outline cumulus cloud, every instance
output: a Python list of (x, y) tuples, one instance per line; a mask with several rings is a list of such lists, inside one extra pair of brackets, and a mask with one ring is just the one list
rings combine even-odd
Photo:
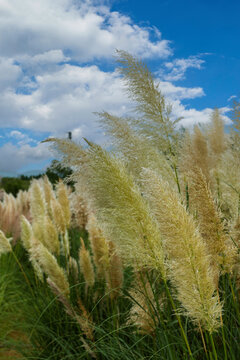
[(8, 135), (9, 138), (15, 140), (18, 146), (20, 146), (28, 144), (37, 144), (37, 141), (34, 139), (30, 137), (26, 134), (20, 131), (16, 130), (12, 130)]
[(33, 147), (27, 144), (20, 146), (13, 145), (12, 143), (5, 143), (1, 148), (1, 152), (0, 173), (16, 173), (23, 167), (31, 163), (37, 165), (42, 163), (42, 161), (49, 159), (52, 155), (49, 150), (46, 144), (39, 144), (33, 148)]
[(183, 59), (185, 58), (180, 59), (176, 59), (171, 62), (165, 62), (164, 67), (165, 65), (165, 67), (164, 71), (160, 72), (165, 80), (171, 81), (175, 81), (184, 79), (187, 69), (191, 68), (200, 69), (202, 68), (202, 64), (206, 63), (205, 62), (204, 60), (199, 58), (199, 56), (190, 56), (189, 58)]
[(204, 96), (205, 94), (202, 88), (200, 87), (188, 88), (186, 87), (176, 86), (170, 82), (164, 81), (163, 81), (159, 83), (159, 88), (165, 96), (173, 100), (176, 99), (191, 99)]
[(22, 75), (22, 71), (20, 67), (15, 64), (14, 63), (13, 59), (10, 58), (0, 57), (0, 92), (16, 86), (18, 82)]
[[(206, 108), (202, 110), (198, 110), (194, 108), (188, 108), (182, 104), (179, 100), (174, 100), (176, 101), (172, 101), (172, 108), (173, 116), (184, 118), (180, 121), (179, 125), (181, 125), (185, 127), (192, 127), (197, 124), (201, 123), (205, 124), (209, 122), (210, 120), (213, 109), (210, 108)], [(219, 110), (224, 121), (226, 125), (227, 125), (231, 124), (231, 121), (227, 115), (227, 114), (231, 109), (227, 107), (221, 107), (223, 108), (219, 108)]]
[[(93, 2), (87, 1), (59, 0), (43, 0), (39, 1), (25, 0), (12, 0), (11, 2), (7, 0), (1, 0), (0, 5), (0, 51), (3, 56), (12, 57), (21, 56), (27, 54), (32, 56), (54, 50), (58, 49), (62, 49), (70, 54), (71, 58), (81, 61), (90, 61), (96, 58), (104, 58), (111, 57), (114, 49), (117, 48), (128, 50), (137, 55), (144, 57), (167, 57), (171, 52), (168, 41), (161, 38), (161, 33), (153, 28), (152, 29), (141, 27), (133, 23), (129, 17), (123, 15), (118, 12), (111, 12), (109, 8), (105, 6), (95, 6)], [(150, 40), (153, 36), (154, 40)]]
[[(50, 132), (54, 135), (63, 135), (68, 131), (73, 131), (73, 136), (87, 136), (93, 139), (99, 136), (99, 128), (96, 122), (96, 116), (92, 113), (105, 110), (120, 116), (125, 114), (130, 111), (132, 105), (126, 95), (124, 86), (119, 75), (116, 71), (111, 72), (107, 72), (94, 65), (90, 66), (76, 66), (68, 64), (63, 64), (57, 71), (36, 76), (35, 89), (29, 94), (7, 92), (2, 100), (2, 111), (5, 110), (5, 118), (8, 118), (8, 124), (2, 121), (1, 126), (19, 126), (26, 129), (37, 131), (46, 131)], [(203, 96), (204, 92), (202, 88), (189, 88), (176, 86), (168, 82), (160, 82), (159, 88), (166, 97), (170, 100), (175, 100), (190, 99)], [(10, 107), (4, 107), (4, 103), (12, 104)], [(4, 119), (3, 115), (0, 119)]]
[(119, 75), (115, 70), (104, 71), (101, 67), (102, 62), (111, 59), (116, 48), (126, 50), (137, 57), (160, 59), (165, 62), (163, 66), (164, 71), (158, 74), (161, 80), (159, 87), (168, 100), (172, 102), (174, 116), (186, 118), (181, 123), (188, 125), (198, 122), (208, 122), (211, 109), (198, 110), (184, 106), (180, 100), (204, 96), (204, 90), (199, 87), (189, 88), (172, 84), (171, 81), (183, 79), (187, 70), (191, 68), (200, 69), (204, 61), (197, 57), (167, 61), (172, 54), (170, 41), (163, 39), (159, 29), (140, 26), (134, 23), (129, 17), (113, 11), (103, 1), (47, 0), (36, 1), (28, 0), (0, 0), (0, 127), (8, 129), (7, 138), (3, 139), (5, 144), (0, 148), (1, 154), (0, 172), (15, 171), (28, 164), (35, 163), (39, 164), (51, 156), (46, 144), (39, 144), (31, 133), (37, 131), (54, 136), (67, 137), (67, 131), (71, 131), (75, 140), (85, 137), (100, 143), (104, 142), (104, 136), (97, 123), (97, 117), (92, 113), (105, 110), (119, 116), (128, 114), (133, 105), (128, 98)]

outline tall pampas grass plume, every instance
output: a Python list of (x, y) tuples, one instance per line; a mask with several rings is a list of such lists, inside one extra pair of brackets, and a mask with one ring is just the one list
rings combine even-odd
[(63, 294), (67, 297), (68, 297), (70, 293), (68, 280), (63, 269), (59, 266), (57, 261), (56, 259), (48, 250), (43, 244), (37, 241), (36, 241), (32, 243), (31, 252), (31, 258), (34, 258), (37, 262), (42, 270), (50, 279), (56, 286), (60, 291)]
[(79, 257), (80, 269), (83, 274), (87, 287), (91, 287), (94, 285), (95, 281), (95, 276), (90, 254), (88, 250), (86, 248), (83, 240), (81, 237), (81, 247), (79, 251)]
[(11, 238), (7, 238), (4, 233), (0, 230), (0, 255), (6, 253), (7, 253), (12, 251), (12, 248), (10, 242), (12, 240)]
[(189, 181), (189, 186), (192, 199), (193, 208), (195, 209), (200, 231), (206, 245), (209, 253), (211, 256), (211, 263), (214, 270), (216, 282), (217, 284), (221, 269), (228, 271), (232, 268), (235, 249), (232, 242), (227, 235), (224, 229), (220, 214), (215, 203), (208, 183), (201, 169), (197, 167), (195, 167), (188, 177)]
[(102, 233), (101, 229), (100, 229), (98, 224), (96, 218), (93, 213), (90, 213), (88, 220), (87, 226), (86, 228), (88, 232), (92, 251), (93, 253), (93, 257), (94, 263), (96, 267), (97, 275), (101, 278), (105, 278), (106, 273), (108, 264), (108, 254), (109, 250), (108, 248), (108, 244)]
[(220, 325), (219, 319), (221, 314), (221, 305), (219, 305), (214, 280), (214, 275), (211, 266), (211, 261), (209, 257), (207, 248), (197, 229), (192, 217), (187, 213), (176, 193), (173, 192), (167, 183), (162, 180), (151, 170), (144, 169), (142, 174), (145, 187), (145, 196), (150, 203), (153, 212), (158, 222), (163, 239), (165, 251), (168, 257), (169, 273), (169, 278), (176, 289), (178, 298), (189, 317), (198, 324), (200, 323), (202, 327), (211, 332), (215, 331)]
[(68, 196), (68, 191), (66, 185), (61, 181), (60, 181), (57, 186), (57, 195), (58, 201), (61, 206), (63, 214), (65, 221), (66, 227), (69, 227), (71, 219), (70, 204)]
[(37, 180), (33, 180), (29, 192), (30, 190), (30, 198), (31, 214), (33, 219), (37, 221), (40, 221), (38, 220), (43, 219), (46, 213), (46, 204), (43, 191), (38, 181)]

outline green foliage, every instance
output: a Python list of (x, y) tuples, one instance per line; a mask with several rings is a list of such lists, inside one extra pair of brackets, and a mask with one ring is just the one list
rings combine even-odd
[(30, 179), (25, 177), (18, 178), (8, 177), (3, 177), (1, 180), (0, 187), (8, 193), (12, 193), (15, 197), (18, 194), (19, 190), (28, 190), (30, 183)]
[[(57, 160), (53, 160), (50, 165), (46, 170), (45, 174), (46, 174), (49, 180), (52, 184), (56, 184), (59, 180), (60, 179), (65, 179), (71, 175), (72, 174), (72, 170), (69, 167), (63, 166), (61, 162)], [(72, 181), (70, 184), (73, 185)]]
[[(21, 175), (18, 177), (5, 177), (1, 178), (0, 186), (6, 193), (10, 193), (16, 196), (20, 190), (28, 190), (32, 179), (38, 179), (43, 176), (47, 175), (49, 180), (52, 184), (56, 184), (60, 179), (65, 179), (72, 174), (72, 170), (68, 167), (63, 166), (60, 161), (56, 160), (52, 160), (51, 164), (46, 170), (46, 172), (38, 175), (31, 176)], [(68, 185), (73, 186), (73, 182), (71, 180)]]

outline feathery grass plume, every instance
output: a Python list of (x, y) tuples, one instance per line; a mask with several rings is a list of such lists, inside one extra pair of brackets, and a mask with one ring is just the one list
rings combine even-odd
[(234, 243), (237, 250), (236, 255), (237, 262), (239, 266), (239, 270), (240, 268), (240, 215), (235, 221), (233, 224), (230, 234), (232, 238)]
[(44, 229), (44, 237), (45, 235), (44, 246), (47, 242), (47, 247), (49, 251), (58, 255), (60, 252), (60, 244), (57, 230), (55, 226), (51, 220), (49, 216), (45, 216), (44, 221), (44, 225), (43, 223)]
[(32, 227), (30, 223), (23, 214), (21, 217), (21, 240), (25, 249), (28, 251), (30, 249), (31, 245), (31, 239), (33, 236), (33, 232)]
[(35, 259), (43, 271), (57, 287), (60, 291), (63, 294), (67, 297), (69, 296), (70, 292), (69, 288), (69, 284), (64, 271), (58, 264), (56, 259), (48, 250), (43, 244), (37, 241), (32, 241), (32, 246), (30, 250), (31, 255), (30, 259)]
[[(62, 156), (62, 163), (68, 166), (80, 167), (85, 161), (86, 156), (87, 158), (87, 154), (86, 152), (80, 144), (75, 144), (73, 141), (66, 139), (49, 138), (41, 142), (51, 142), (52, 144), (52, 150), (55, 151)], [(74, 169), (77, 171), (77, 168)]]
[(1, 222), (3, 215), (3, 204), (1, 200), (0, 203), (0, 229), (1, 227)]
[(231, 135), (232, 143), (234, 148), (239, 154), (240, 148), (240, 103), (238, 100), (234, 100), (233, 102), (233, 106), (232, 117), (231, 117), (233, 124), (231, 131)]
[(200, 323), (202, 327), (211, 332), (217, 329), (220, 324), (219, 320), (221, 312), (221, 307), (218, 302), (218, 299), (215, 293), (216, 289), (214, 282), (213, 273), (211, 266), (207, 248), (197, 229), (192, 217), (187, 213), (184, 207), (179, 200), (177, 194), (172, 191), (168, 184), (161, 179), (151, 170), (145, 169), (143, 172), (143, 181), (145, 185), (145, 195), (151, 205), (154, 214), (159, 224), (160, 229), (164, 242), (164, 247), (168, 256), (170, 277), (169, 278), (177, 290), (177, 296), (186, 312), (189, 317), (198, 324)]
[(67, 230), (65, 230), (65, 232), (61, 237), (62, 243), (61, 241), (62, 248), (62, 252), (65, 257), (69, 260), (70, 254), (70, 246), (69, 235)]
[(89, 236), (91, 247), (93, 254), (94, 263), (96, 267), (97, 275), (101, 278), (105, 278), (107, 270), (108, 264), (108, 254), (109, 252), (108, 243), (104, 237), (101, 230), (100, 229), (98, 224), (96, 218), (93, 213), (90, 213), (86, 229), (87, 229)]
[[(21, 217), (21, 239), (23, 246), (28, 253), (31, 254), (31, 250), (33, 239), (33, 231), (32, 227), (30, 223), (25, 217), (23, 214)], [(35, 273), (41, 282), (43, 282), (43, 273), (39, 265), (36, 260), (37, 259), (31, 258), (31, 262)]]
[(19, 236), (20, 232), (19, 219), (20, 213), (18, 212), (17, 205), (15, 197), (11, 194), (8, 194), (4, 193), (3, 206), (2, 216), (0, 220), (1, 224), (1, 228), (4, 233), (13, 237), (13, 241), (16, 241)]
[(110, 291), (110, 296), (112, 300), (120, 294), (123, 283), (123, 268), (121, 259), (116, 250), (116, 248), (113, 242), (111, 241), (108, 242), (109, 248), (108, 270), (106, 273), (106, 280), (108, 288)]
[(57, 184), (57, 197), (58, 201), (61, 206), (65, 222), (67, 229), (70, 225), (71, 218), (70, 205), (69, 201), (67, 188), (65, 184), (61, 181)]
[(61, 234), (64, 234), (66, 229), (66, 224), (62, 208), (58, 201), (59, 200), (53, 199), (51, 201), (52, 214), (54, 223), (58, 230)]
[(154, 143), (161, 151), (174, 155), (175, 150), (174, 145), (177, 141), (177, 136), (175, 129), (176, 123), (181, 119), (171, 120), (171, 106), (166, 105), (165, 98), (159, 90), (159, 85), (154, 80), (153, 76), (145, 64), (132, 56), (128, 52), (120, 50), (122, 51), (117, 51), (117, 56), (116, 58), (117, 62), (120, 66), (118, 70), (123, 77), (127, 87), (127, 91), (130, 98), (137, 102), (136, 110), (142, 117), (141, 121), (138, 122), (138, 125), (141, 129), (142, 133), (151, 138)]
[(78, 307), (80, 311), (80, 316), (78, 316), (78, 321), (82, 330), (88, 339), (94, 341), (93, 330), (93, 324), (91, 316), (83, 304), (80, 298), (78, 298)]
[(7, 238), (3, 232), (3, 231), (0, 230), (0, 255), (5, 253), (13, 251), (12, 250), (12, 248), (10, 242), (12, 240), (11, 238)]
[(52, 185), (48, 179), (49, 178), (45, 175), (43, 179), (43, 186), (45, 198), (45, 200), (48, 214), (51, 218), (52, 214), (51, 201), (56, 198), (53, 190)]
[(4, 193), (3, 198), (3, 202), (1, 202), (0, 221), (0, 228), (4, 233), (13, 237), (13, 245), (19, 239), (21, 231), (20, 218), (22, 214), (29, 218), (29, 205), (27, 200), (26, 192), (19, 191), (18, 195), (16, 199), (12, 194), (8, 194)]
[(17, 195), (16, 200), (16, 205), (17, 211), (19, 215), (19, 222), (18, 220), (19, 227), (18, 231), (20, 231), (20, 219), (21, 215), (23, 215), (28, 219), (30, 219), (30, 201), (29, 192), (20, 190)]
[(225, 202), (229, 208), (231, 213), (231, 217), (235, 219), (239, 216), (240, 212), (240, 180), (239, 182), (240, 176), (240, 157), (236, 149), (232, 148), (227, 150), (223, 155), (221, 161), (219, 169), (219, 175), (221, 180), (222, 198)]
[(14, 218), (15, 220), (15, 212), (16, 214), (14, 200), (12, 194), (11, 196), (5, 193), (4, 192), (4, 196), (2, 208), (2, 215), (0, 220), (1, 222), (1, 228), (4, 233), (12, 233), (12, 222)]
[(121, 257), (131, 264), (145, 265), (159, 270), (164, 278), (165, 276), (164, 255), (162, 249), (162, 244), (161, 237), (157, 223), (152, 216), (147, 203), (143, 198), (139, 189), (132, 177), (126, 170), (122, 162), (109, 154), (99, 146), (90, 143), (89, 156), (89, 161), (87, 177), (87, 184), (89, 197), (96, 212), (97, 218), (105, 236), (114, 242)]
[(197, 212), (197, 218), (201, 234), (206, 244), (208, 251), (211, 256), (211, 264), (214, 271), (216, 284), (217, 284), (221, 269), (228, 271), (232, 268), (234, 256), (234, 248), (232, 243), (225, 233), (223, 223), (222, 225), (221, 217), (216, 207), (207, 181), (201, 169), (196, 167), (189, 175), (189, 185), (191, 193), (193, 206)]
[(231, 235), (236, 248), (235, 258), (235, 262), (234, 266), (233, 271), (236, 277), (236, 282), (238, 293), (238, 298), (240, 302), (240, 215), (236, 220), (234, 224), (233, 228), (231, 232)]
[(75, 283), (78, 281), (79, 271), (78, 267), (78, 263), (77, 263), (76, 259), (70, 256), (69, 259), (69, 264), (70, 270), (73, 276)]
[(224, 122), (222, 118), (218, 109), (216, 108), (213, 112), (211, 116), (211, 123), (210, 128), (208, 133), (208, 137), (211, 150), (214, 157), (215, 158), (213, 159), (218, 161), (225, 150), (226, 149), (226, 145), (224, 129)]
[(210, 176), (211, 160), (209, 153), (207, 141), (204, 135), (198, 126), (194, 126), (194, 131), (192, 135), (188, 132), (186, 132), (184, 141), (180, 163), (181, 165), (181, 169), (184, 174), (187, 174), (188, 172), (193, 170), (193, 168), (197, 167), (201, 168), (202, 171), (208, 182), (210, 180)]
[(37, 221), (40, 221), (40, 219), (43, 219), (46, 213), (46, 204), (42, 188), (41, 187), (39, 181), (35, 180), (33, 180), (29, 190), (30, 192), (30, 198), (31, 214), (33, 219)]
[(85, 200), (83, 196), (81, 191), (78, 186), (75, 191), (71, 193), (70, 198), (70, 207), (72, 215), (72, 225), (76, 227), (76, 226), (81, 228), (82, 229), (86, 229), (87, 224), (88, 220), (88, 208), (86, 198)]
[[(35, 258), (31, 257), (31, 254), (30, 256), (30, 260), (35, 274), (39, 280), (43, 283), (44, 281), (44, 277), (43, 272), (39, 264)], [(31, 248), (29, 251), (30, 254), (31, 250)]]
[(79, 256), (80, 270), (83, 274), (87, 287), (91, 287), (94, 285), (95, 281), (95, 276), (90, 254), (88, 250), (86, 248), (83, 240), (81, 237), (81, 247), (79, 251)]
[(39, 242), (43, 244), (43, 245), (47, 247), (48, 245), (47, 240), (45, 236), (44, 225), (44, 219), (45, 218), (41, 219), (41, 223), (40, 221), (33, 221), (32, 226), (33, 233), (33, 237)]
[(108, 135), (110, 135), (113, 139), (113, 143), (119, 152), (123, 155), (123, 159), (127, 161), (128, 167), (135, 177), (139, 180), (142, 167), (148, 167), (160, 173), (162, 177), (170, 182), (174, 188), (175, 179), (173, 171), (165, 156), (161, 154), (148, 138), (141, 135), (129, 125), (128, 120), (111, 115), (106, 112), (98, 113), (101, 122)]

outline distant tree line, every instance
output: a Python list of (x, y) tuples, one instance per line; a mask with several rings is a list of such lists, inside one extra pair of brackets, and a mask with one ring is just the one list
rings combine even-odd
[[(53, 185), (57, 183), (60, 179), (65, 179), (72, 174), (72, 170), (69, 168), (63, 167), (61, 163), (57, 160), (53, 160), (50, 165), (46, 170), (44, 173), (37, 175), (31, 176), (21, 175), (17, 177), (2, 177), (0, 181), (0, 189), (4, 189), (3, 190), (8, 193), (12, 193), (15, 197), (19, 191), (20, 190), (28, 190), (29, 187), (32, 180), (33, 179), (38, 179), (45, 175), (47, 175), (49, 179), (49, 180)], [(74, 186), (73, 182), (69, 182), (69, 185)]]

